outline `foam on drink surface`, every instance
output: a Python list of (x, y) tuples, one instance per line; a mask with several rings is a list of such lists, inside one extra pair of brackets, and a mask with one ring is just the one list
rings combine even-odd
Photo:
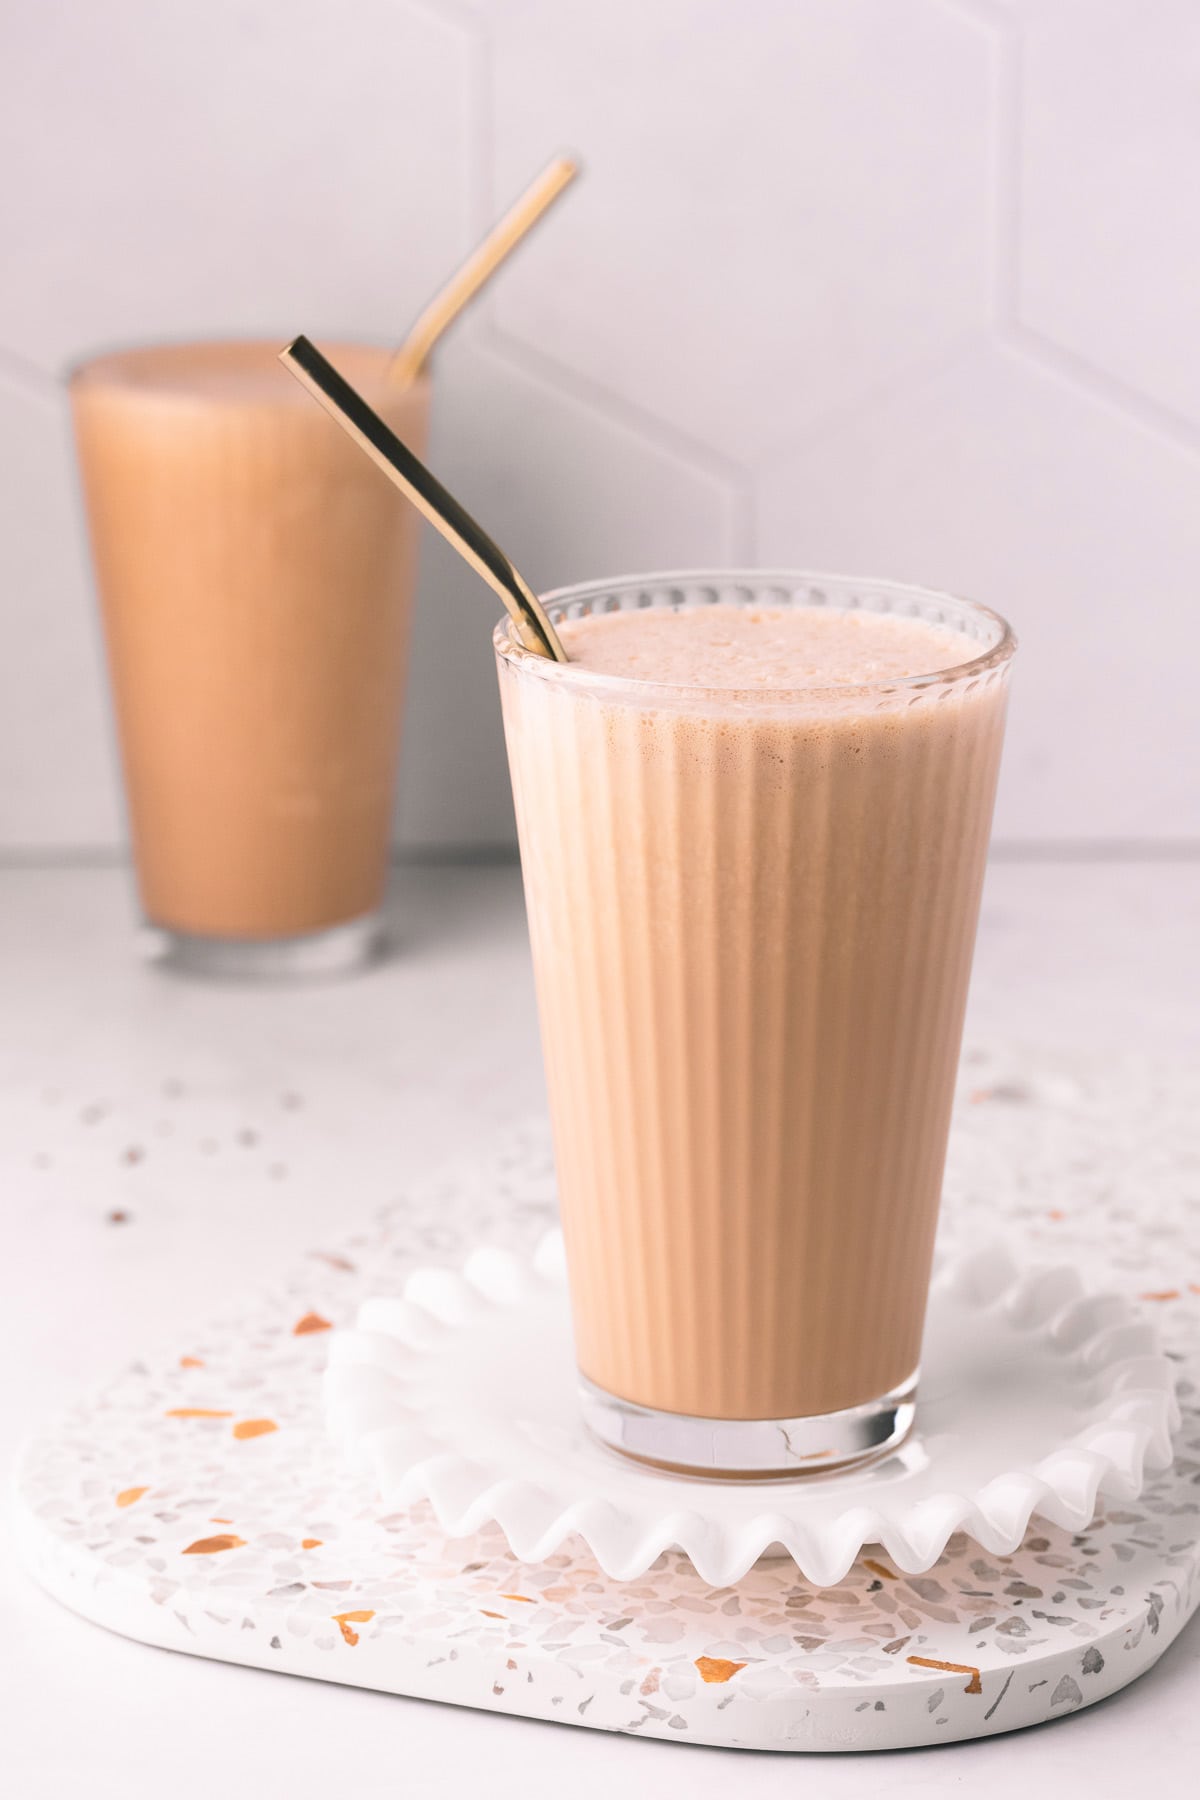
[(658, 608), (599, 613), (560, 622), (557, 628), (570, 661), (596, 674), (694, 688), (799, 690), (858, 686), (935, 673), (968, 662), (980, 647), (959, 631), (902, 615), (789, 607), (761, 608), (715, 605), (680, 609)]

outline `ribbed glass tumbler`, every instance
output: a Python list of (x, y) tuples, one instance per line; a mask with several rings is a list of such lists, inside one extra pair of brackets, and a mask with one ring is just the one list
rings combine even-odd
[(844, 1466), (896, 1446), (910, 1428), (950, 1112), (1003, 730), (1013, 635), (993, 612), (948, 596), (882, 582), (782, 573), (695, 573), (574, 587), (546, 599), (555, 623), (618, 609), (703, 607), (864, 609), (916, 618), (962, 634), (962, 662), (924, 675), (793, 690), (675, 687), (532, 656), (500, 624), (496, 644), (536, 976), (584, 1412), (591, 1429), (614, 1448), (655, 1465), (713, 1475), (775, 1477)]

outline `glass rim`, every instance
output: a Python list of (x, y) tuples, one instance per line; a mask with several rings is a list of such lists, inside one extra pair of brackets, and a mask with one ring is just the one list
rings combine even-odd
[[(523, 672), (572, 688), (580, 686), (615, 694), (657, 693), (726, 701), (752, 697), (758, 706), (798, 703), (833, 695), (845, 697), (958, 684), (988, 674), (1012, 661), (1018, 642), (1010, 623), (991, 607), (949, 591), (889, 578), (790, 568), (731, 568), (701, 567), (626, 575), (571, 584), (545, 592), (538, 597), (555, 623), (555, 610), (574, 602), (644, 587), (674, 585), (784, 586), (865, 591), (947, 605), (963, 615), (989, 621), (998, 631), (996, 642), (963, 662), (914, 675), (885, 677), (860, 683), (813, 685), (795, 688), (746, 688), (675, 684), (633, 676), (594, 671), (570, 662), (562, 663), (526, 649), (513, 635), (511, 617), (502, 614), (492, 634), (497, 655)], [(832, 604), (828, 611), (869, 611), (873, 608)]]
[[(87, 351), (70, 360), (62, 374), (68, 391), (91, 385), (141, 392), (147, 395), (178, 394), (181, 384), (163, 378), (163, 371), (175, 360), (191, 357), (199, 371), (205, 357), (224, 352), (260, 353), (266, 369), (289, 339), (282, 329), (277, 337), (263, 333), (215, 333), (210, 336), (187, 335), (153, 340), (124, 341)], [(390, 361), (396, 349), (380, 339), (341, 337), (320, 340), (332, 358), (377, 355)], [(421, 371), (408, 386), (425, 392), (432, 384), (428, 369)], [(144, 374), (136, 369), (143, 364)], [(299, 384), (292, 383), (302, 395)]]

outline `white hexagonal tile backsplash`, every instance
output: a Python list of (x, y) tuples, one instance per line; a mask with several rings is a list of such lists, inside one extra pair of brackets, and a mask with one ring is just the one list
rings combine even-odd
[(66, 397), (52, 384), (13, 384), (0, 364), (0, 610), (4, 636), (0, 652), (0, 846), (40, 851), (114, 841), (120, 831), (118, 784), (106, 694), (99, 626), (92, 607), (82, 521), (79, 515)]
[(1123, 0), (1062, 0), (1029, 13), (1025, 28), (1018, 127), (1021, 189), (1019, 289), (1022, 320), (1095, 367), (1200, 428), (1200, 356), (1195, 352), (1197, 297), (1200, 280), (1200, 10), (1192, 0), (1156, 0), (1150, 7)]
[(937, 0), (767, 0), (735, 9), (725, 0), (610, 0), (602, 6), (564, 7), (559, 0), (495, 0), (493, 135), (498, 182), (511, 188), (549, 136), (581, 145), (592, 173), (587, 186), (496, 293), (495, 315), (503, 330), (702, 444), (741, 460), (758, 461), (828, 415), (857, 402), (987, 316), (991, 45), (988, 35)]
[(1014, 619), (1020, 643), (996, 823), (1002, 837), (1168, 838), (1199, 815), (1194, 686), (1175, 666), (1176, 648), (1196, 641), (1196, 578), (1200, 563), (1196, 457), (1148, 431), (1102, 399), (1007, 349), (983, 343), (957, 363), (814, 442), (764, 477), (759, 497), (759, 543), (765, 561), (860, 568), (970, 594)]
[[(100, 658), (82, 558), (70, 445), (57, 378), (70, 360), (103, 342), (204, 333), (398, 334), (473, 239), (555, 149), (577, 148), (587, 171), (438, 356), (433, 462), (539, 586), (652, 566), (780, 560), (893, 574), (970, 591), (1013, 615), (1023, 641), (998, 829), (1012, 839), (1185, 838), (1199, 833), (1191, 674), (1200, 645), (1200, 358), (1192, 318), (1200, 268), (1200, 24), (1189, 0), (840, 0), (613, 0), (587, 5), (527, 0), (209, 0), (205, 6), (113, 1), (7, 9), (0, 21), (0, 230), (6, 279), (0, 285), (0, 573), (8, 682), (0, 715), (0, 848), (110, 844), (121, 831)], [(398, 816), (409, 843), (489, 845), (512, 834), (488, 633), (494, 604), (440, 546), (425, 546)]]
[(203, 4), (162, 5), (161, 0), (105, 0), (105, 4), (8, 9), (0, 38), (0, 153), (7, 171), (3, 233), (11, 277), (0, 286), (0, 345), (51, 371), (98, 345), (210, 333), (398, 333), (467, 245), (468, 86), (472, 41), (458, 28), (403, 0), (356, 0), (344, 10), (323, 0), (204, 0)]

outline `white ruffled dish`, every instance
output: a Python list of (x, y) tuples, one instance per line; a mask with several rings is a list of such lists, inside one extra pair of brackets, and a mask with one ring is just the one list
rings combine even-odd
[(1004, 1250), (989, 1248), (938, 1272), (931, 1292), (914, 1435), (899, 1450), (867, 1469), (784, 1482), (728, 1483), (676, 1477), (630, 1464), (593, 1442), (581, 1424), (560, 1236), (545, 1238), (531, 1264), (492, 1248), (477, 1250), (461, 1271), (422, 1269), (410, 1276), (401, 1299), (369, 1299), (359, 1310), (356, 1329), (335, 1334), (325, 1380), (329, 1426), (356, 1467), (371, 1471), (389, 1508), (429, 1500), (444, 1532), (465, 1536), (496, 1520), (520, 1560), (540, 1562), (571, 1536), (583, 1538), (610, 1579), (637, 1579), (667, 1550), (676, 1549), (715, 1587), (735, 1582), (765, 1553), (788, 1552), (808, 1580), (823, 1587), (840, 1583), (865, 1546), (880, 1545), (900, 1572), (929, 1570), (960, 1530), (994, 1555), (1014, 1552), (1035, 1514), (1074, 1532), (1091, 1522), (1099, 1494), (1127, 1502), (1141, 1493), (1145, 1471), (1167, 1468), (1178, 1418), (1171, 1365), (1130, 1301), (1117, 1295), (1086, 1296), (1074, 1270), (1057, 1266), (1020, 1274)]

